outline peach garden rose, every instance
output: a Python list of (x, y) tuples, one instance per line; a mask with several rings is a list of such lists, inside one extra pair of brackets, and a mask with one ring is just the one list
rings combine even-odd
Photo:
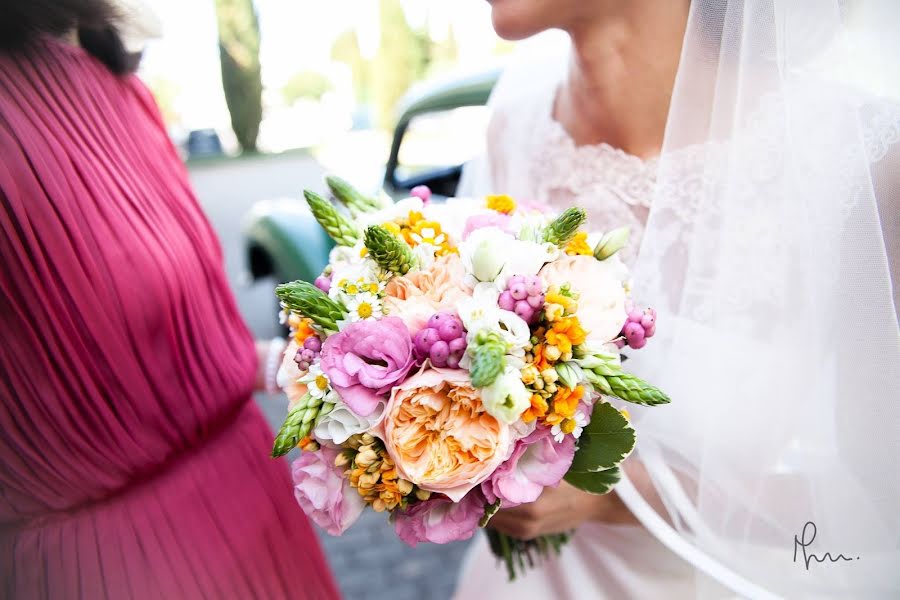
[(478, 392), (472, 388), (467, 371), (427, 367), (393, 390), (383, 423), (383, 437), (386, 448), (402, 477), (429, 491), (441, 493), (458, 503), (468, 491), (488, 478), (510, 453), (513, 435), (510, 426), (498, 420), (486, 412)]
[(470, 294), (463, 284), (465, 273), (459, 257), (454, 253), (436, 258), (434, 263), (425, 270), (411, 272), (405, 276), (393, 278), (387, 285), (385, 291), (384, 307), (387, 314), (401, 318), (413, 335), (423, 328), (432, 315), (445, 309), (453, 308), (456, 303)]

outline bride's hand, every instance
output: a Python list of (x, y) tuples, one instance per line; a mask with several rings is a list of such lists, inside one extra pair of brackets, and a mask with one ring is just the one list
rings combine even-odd
[(571, 531), (586, 521), (594, 521), (618, 524), (637, 524), (637, 521), (614, 491), (603, 495), (594, 495), (580, 490), (563, 481), (557, 488), (546, 488), (536, 502), (500, 511), (490, 520), (490, 526), (503, 533), (519, 539), (530, 539), (546, 534), (559, 533)]

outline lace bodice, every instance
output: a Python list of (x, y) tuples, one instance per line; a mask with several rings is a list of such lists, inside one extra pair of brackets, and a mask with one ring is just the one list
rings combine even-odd
[[(560, 124), (552, 116), (552, 104), (558, 82), (551, 80), (531, 97), (519, 97), (515, 104), (496, 106), (489, 128), (488, 139), (489, 175), (491, 191), (544, 203), (560, 211), (575, 205), (587, 209), (590, 228), (601, 233), (617, 227), (628, 226), (631, 231), (631, 243), (623, 252), (623, 258), (629, 263), (636, 257), (656, 182), (657, 159), (644, 160), (607, 144), (578, 146)], [(521, 123), (530, 123), (531, 127), (523, 128)]]
[(577, 146), (561, 125), (553, 119), (548, 111), (539, 131), (539, 144), (533, 155), (532, 174), (538, 199), (560, 210), (573, 206), (583, 206), (588, 212), (589, 224), (593, 230), (605, 231), (627, 225), (631, 230), (631, 243), (623, 254), (626, 260), (632, 259), (636, 254), (647, 218), (656, 178), (657, 159), (644, 160), (607, 144)]

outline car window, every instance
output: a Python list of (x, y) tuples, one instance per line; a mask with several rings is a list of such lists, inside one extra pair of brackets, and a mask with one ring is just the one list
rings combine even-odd
[(412, 177), (427, 175), (430, 172), (461, 165), (484, 152), (489, 111), (486, 106), (467, 106), (447, 110), (430, 112), (413, 117), (410, 122), (400, 145), (396, 173), (397, 181), (403, 181)]

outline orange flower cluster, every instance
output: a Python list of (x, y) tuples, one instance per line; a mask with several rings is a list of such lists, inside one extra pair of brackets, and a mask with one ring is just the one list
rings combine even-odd
[(530, 346), (527, 350), (525, 367), (522, 371), (522, 381), (531, 392), (531, 405), (521, 416), (526, 423), (537, 420), (550, 426), (560, 424), (567, 433), (574, 429), (574, 417), (578, 404), (584, 395), (583, 386), (577, 386), (573, 389), (559, 384), (559, 377), (555, 367), (557, 363), (571, 360), (574, 347), (584, 343), (587, 333), (574, 313), (577, 309), (577, 300), (567, 288), (550, 287), (547, 293), (543, 317), (545, 322), (533, 332)]
[(369, 434), (353, 435), (348, 441), (350, 448), (339, 455), (336, 461), (337, 467), (347, 467), (345, 473), (351, 485), (376, 512), (392, 511), (398, 507), (406, 507), (411, 496), (418, 500), (426, 500), (431, 494), (418, 488), (408, 480), (400, 478), (393, 462), (388, 455), (381, 440)]
[(573, 255), (586, 255), (590, 256), (593, 255), (593, 251), (587, 242), (587, 232), (578, 232), (570, 241), (566, 246), (565, 249), (566, 254)]
[(584, 395), (584, 390), (583, 386), (579, 385), (573, 389), (562, 386), (559, 387), (554, 397), (548, 414), (544, 417), (543, 421), (549, 425), (554, 425), (559, 424), (574, 417), (579, 403)]
[(428, 244), (437, 248), (436, 255), (441, 256), (457, 252), (456, 247), (451, 244), (449, 237), (442, 230), (440, 223), (426, 220), (421, 212), (415, 211), (410, 211), (406, 219), (398, 219), (382, 224), (385, 228), (404, 240), (412, 247), (422, 244)]
[(316, 334), (312, 327), (312, 321), (309, 319), (301, 317), (294, 313), (290, 313), (288, 320), (288, 324), (290, 328), (294, 333), (294, 338), (296, 342), (302, 346), (306, 339)]
[(516, 208), (516, 203), (509, 195), (488, 195), (486, 198), (486, 207), (497, 212), (508, 215), (513, 213)]
[(578, 318), (574, 316), (562, 318), (552, 323), (551, 327), (547, 332), (545, 337), (547, 345), (544, 353), (555, 357), (558, 351), (560, 357), (564, 360), (571, 360), (573, 347), (581, 344), (585, 342), (587, 333), (581, 326)]

